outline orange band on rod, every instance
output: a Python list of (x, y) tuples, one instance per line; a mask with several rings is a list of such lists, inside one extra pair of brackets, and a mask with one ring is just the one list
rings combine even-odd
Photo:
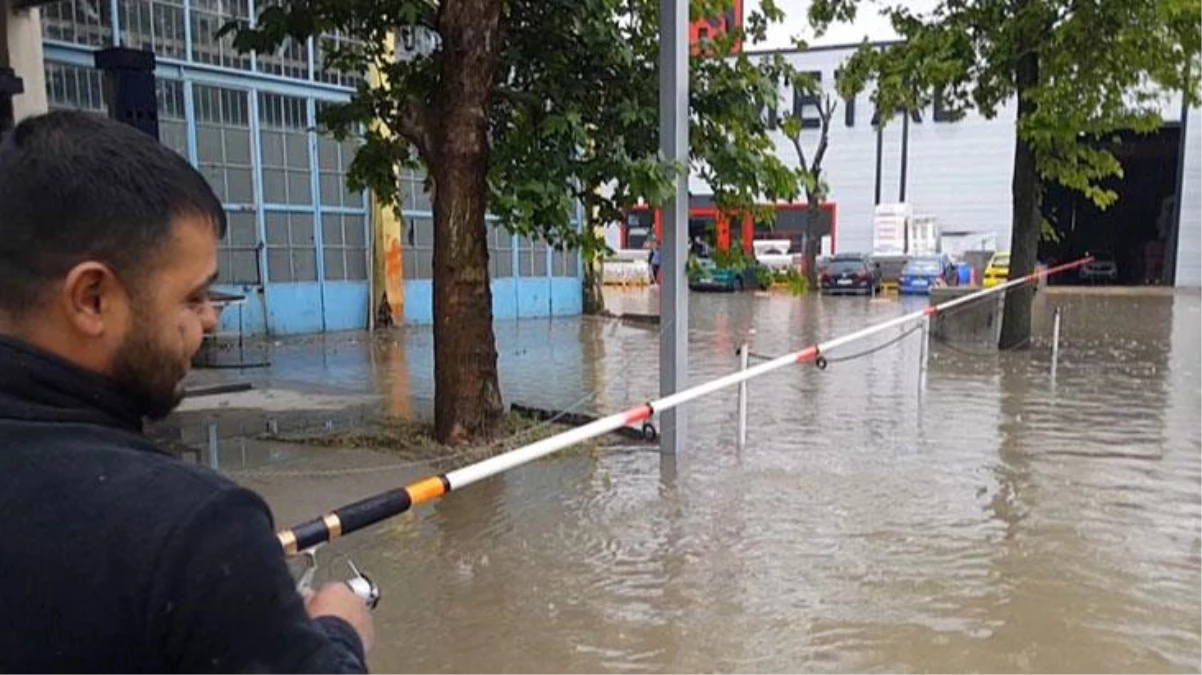
[(653, 413), (653, 408), (648, 404), (643, 404), (626, 412), (626, 424), (632, 424), (649, 419)]
[(330, 513), (323, 516), (323, 521), (328, 531), (328, 536), (329, 540), (336, 539), (342, 535), (342, 527), (340, 517), (333, 513)]
[(295, 555), (297, 552), (297, 541), (296, 536), (291, 529), (279, 532), (277, 536), (284, 550), (286, 555)]
[(817, 347), (809, 347), (798, 354), (796, 361), (798, 363), (805, 363), (815, 358), (818, 353)]
[(421, 480), (406, 487), (405, 489), (409, 494), (412, 506), (415, 506), (437, 498), (445, 494), (446, 490), (443, 481), (440, 477), (435, 476)]

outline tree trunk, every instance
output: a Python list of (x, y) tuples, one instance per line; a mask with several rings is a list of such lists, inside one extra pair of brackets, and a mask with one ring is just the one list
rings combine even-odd
[[(1016, 129), (1014, 172), (1012, 178), (1012, 228), (1009, 276), (1011, 280), (1026, 276), (1034, 271), (1037, 256), (1041, 220), (1040, 199), (1041, 187), (1034, 150)], [(1031, 335), (1033, 288), (1029, 283), (1006, 292), (999, 349), (1017, 349), (1029, 346)], [(1018, 101), (1017, 125), (1035, 111), (1035, 105), (1028, 92), (1038, 84), (1039, 70), (1038, 54), (1028, 48), (1019, 59), (1016, 70), (1016, 90)], [(1020, 40), (1020, 51), (1025, 47)]]
[(492, 299), (488, 271), (487, 232), (485, 222), (489, 152), (488, 123), (491, 94), (499, 61), (499, 25), (502, 0), (458, 0), (440, 5), (439, 30), (443, 40), (442, 85), (436, 95), (431, 169), (435, 184), (433, 211), (435, 223), (433, 293), (436, 438), (441, 442), (455, 445), (494, 432), (503, 411), (498, 379), (496, 346), (492, 322)]
[(605, 309), (603, 290), (603, 258), (599, 255), (594, 259), (590, 260), (586, 258), (583, 266), (584, 270), (583, 287), (583, 314), (588, 315), (601, 315)]
[(819, 202), (812, 200), (807, 204), (806, 223), (806, 236), (804, 252), (805, 275), (808, 289), (812, 291), (818, 289), (818, 278), (816, 261), (821, 247), (821, 238), (817, 236), (818, 226), (821, 216), (821, 208)]
[[(581, 248), (581, 255), (583, 271), (582, 289), (583, 295), (583, 314), (588, 315), (601, 315), (605, 309), (603, 290), (603, 269), (605, 245), (603, 238), (603, 229), (595, 224), (599, 219), (597, 207), (593, 203), (586, 201), (584, 231), (592, 237), (599, 246), (594, 248), (595, 253), (589, 256)], [(591, 194), (597, 193), (595, 187)]]

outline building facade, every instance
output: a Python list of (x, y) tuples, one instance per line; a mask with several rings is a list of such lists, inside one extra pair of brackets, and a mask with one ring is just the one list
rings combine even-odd
[[(915, 112), (905, 126), (900, 113), (885, 126), (878, 140), (868, 91), (851, 100), (838, 100), (823, 169), (830, 186), (829, 200), (838, 212), (837, 252), (869, 252), (872, 245), (872, 215), (876, 203), (908, 202), (916, 213), (934, 215), (944, 232), (979, 232), (995, 237), (999, 250), (1009, 248), (1011, 231), (1011, 184), (1015, 138), (1015, 105), (1003, 106), (992, 120), (970, 111), (960, 118), (934, 106)], [(1183, 118), (1180, 94), (1166, 94), (1160, 106), (1166, 127), (1177, 139), (1184, 126), (1183, 154), (1173, 150), (1183, 177), (1172, 186), (1178, 167), (1158, 166), (1168, 178), (1158, 202), (1148, 207), (1122, 212), (1130, 227), (1143, 227), (1160, 219), (1169, 221), (1159, 235), (1176, 274), (1170, 277), (1178, 287), (1202, 286), (1202, 144), (1199, 140), (1202, 112), (1192, 108)], [(835, 97), (835, 73), (854, 52), (855, 46), (785, 52), (785, 56), (798, 68), (819, 77), (824, 90)], [(816, 97), (801, 96), (787, 89), (781, 92), (783, 104), (803, 119), (803, 125), (817, 125)], [(798, 163), (795, 150), (782, 133), (773, 134), (777, 152), (782, 160), (795, 167)], [(690, 194), (702, 196), (710, 193), (706, 184), (695, 174), (690, 179)], [(817, 144), (817, 129), (803, 130), (802, 145), (811, 149)], [(1169, 198), (1180, 201), (1180, 209), (1174, 218), (1170, 202)], [(1069, 214), (1061, 218), (1062, 230), (1071, 227)], [(1123, 207), (1123, 196), (1113, 209)]]
[[(389, 274), (400, 275), (399, 298), (389, 297), (399, 323), (432, 323), (431, 262), (433, 227), (431, 204), (419, 172), (402, 176), (403, 209), (399, 246), (373, 252), (381, 239), (368, 196), (346, 188), (345, 177), (357, 147), (353, 139), (341, 143), (316, 131), (317, 114), (323, 106), (347, 100), (363, 74), (339, 72), (325, 65), (322, 44), (345, 39), (337, 34), (302, 43), (290, 42), (271, 55), (239, 54), (232, 46), (232, 36), (217, 37), (220, 28), (232, 20), (250, 21), (257, 13), (255, 0), (60, 0), (39, 6), (48, 107), (106, 113), (103, 74), (92, 66), (94, 51), (118, 45), (155, 52), (160, 140), (189, 159), (206, 176), (226, 207), (230, 228), (219, 250), (220, 290), (245, 296), (246, 302), (222, 313), (222, 331), (278, 335), (367, 328)], [(495, 317), (503, 319), (580, 313), (582, 300), (578, 256), (554, 251), (545, 245), (490, 227), (489, 241)]]

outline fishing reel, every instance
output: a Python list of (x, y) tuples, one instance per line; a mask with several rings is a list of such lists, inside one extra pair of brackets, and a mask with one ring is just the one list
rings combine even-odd
[[(361, 572), (349, 557), (344, 554), (337, 557), (336, 560), (344, 560), (350, 572), (350, 576), (344, 582), (354, 594), (363, 600), (369, 609), (375, 609), (380, 599), (380, 591), (377, 585), (368, 577)], [(300, 552), (306, 566), (297, 585), (297, 591), (303, 594), (313, 589), (313, 583), (319, 564), (317, 556), (318, 546)]]
[(658, 432), (655, 426), (650, 422), (644, 422), (640, 430), (644, 440), (648, 442), (655, 442), (658, 438)]

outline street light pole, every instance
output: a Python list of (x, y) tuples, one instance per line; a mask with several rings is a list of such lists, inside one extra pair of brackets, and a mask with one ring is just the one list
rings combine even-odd
[[(659, 115), (660, 149), (664, 158), (676, 164), (681, 170), (676, 177), (673, 195), (662, 207), (662, 259), (660, 359), (660, 395), (666, 396), (686, 388), (688, 368), (687, 347), (688, 327), (687, 288), (685, 264), (686, 260), (688, 192), (688, 0), (660, 0), (659, 57)], [(686, 442), (686, 416), (683, 410), (671, 409), (660, 415), (661, 453), (678, 455)]]

